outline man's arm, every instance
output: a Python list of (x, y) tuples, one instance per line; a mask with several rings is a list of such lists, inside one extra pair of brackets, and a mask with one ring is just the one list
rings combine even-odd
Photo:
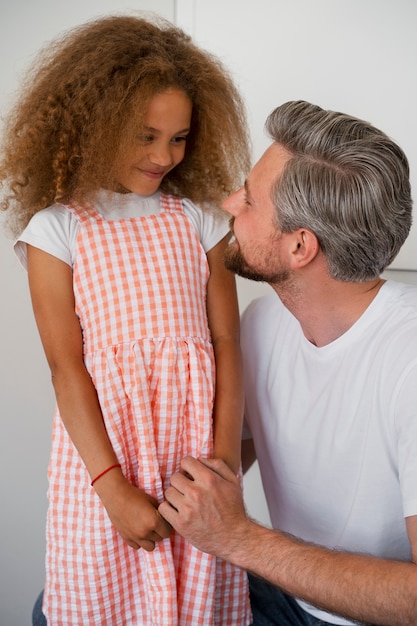
[(172, 526), (198, 548), (227, 560), (265, 579), (289, 593), (325, 610), (359, 622), (383, 626), (417, 626), (417, 516), (407, 518), (407, 528), (412, 546), (413, 562), (392, 561), (363, 555), (338, 552), (303, 542), (294, 537), (263, 527), (247, 517), (238, 479), (220, 459), (198, 460), (187, 456), (182, 463), (183, 473), (175, 473), (166, 492), (166, 501), (160, 505), (159, 511)]

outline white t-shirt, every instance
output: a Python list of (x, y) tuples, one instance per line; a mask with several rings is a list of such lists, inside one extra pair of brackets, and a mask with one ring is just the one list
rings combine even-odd
[[(36, 247), (60, 259), (72, 267), (76, 248), (76, 242), (79, 224), (71, 211), (63, 205), (56, 204), (35, 214), (15, 244), (14, 249), (23, 266), (27, 268), (27, 256), (26, 243)], [(146, 216), (160, 213), (160, 191), (150, 196), (140, 196), (133, 193), (121, 194), (102, 190), (97, 196), (93, 204), (95, 209), (108, 220), (113, 220)], [(181, 199), (185, 214), (194, 226), (198, 234), (202, 246), (206, 253), (220, 241), (229, 232), (228, 218), (208, 211), (204, 211), (189, 200)]]
[[(408, 561), (411, 555), (404, 517), (417, 515), (417, 287), (388, 281), (359, 320), (342, 337), (319, 349), (306, 339), (297, 320), (283, 305), (276, 294), (253, 301), (243, 315), (241, 332), (245, 371), (246, 425), (254, 439), (265, 492), (273, 527), (331, 549), (343, 550)], [(335, 624), (353, 623), (300, 602), (306, 610), (320, 619)]]

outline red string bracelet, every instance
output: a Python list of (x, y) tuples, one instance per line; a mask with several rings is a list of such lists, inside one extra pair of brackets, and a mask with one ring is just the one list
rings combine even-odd
[(121, 464), (117, 463), (118, 464), (114, 464), (107, 468), (102, 472), (95, 477), (91, 482), (91, 486), (93, 486), (98, 479), (99, 479), (108, 472), (113, 469), (118, 467), (121, 468)]

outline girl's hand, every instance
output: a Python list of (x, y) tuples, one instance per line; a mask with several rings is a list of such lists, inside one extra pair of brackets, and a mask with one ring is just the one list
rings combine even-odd
[(111, 521), (120, 535), (128, 545), (135, 549), (143, 548), (148, 551), (154, 551), (155, 543), (170, 536), (172, 528), (163, 518), (158, 511), (158, 503), (156, 499), (129, 483), (121, 472), (112, 472), (112, 476), (104, 476), (96, 483), (95, 488), (105, 507)]

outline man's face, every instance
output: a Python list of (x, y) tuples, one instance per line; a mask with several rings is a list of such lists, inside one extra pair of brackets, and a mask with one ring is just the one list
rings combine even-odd
[(289, 152), (281, 145), (274, 143), (266, 151), (251, 171), (244, 187), (233, 194), (223, 203), (223, 208), (233, 216), (231, 220), (231, 229), (236, 238), (229, 245), (225, 252), (224, 262), (228, 269), (243, 277), (272, 284), (282, 283), (289, 278), (289, 270), (281, 253), (281, 245), (286, 235), (279, 230), (275, 221), (275, 215), (276, 211), (271, 199), (271, 193), (273, 185), (280, 176), (285, 165), (291, 156)]

